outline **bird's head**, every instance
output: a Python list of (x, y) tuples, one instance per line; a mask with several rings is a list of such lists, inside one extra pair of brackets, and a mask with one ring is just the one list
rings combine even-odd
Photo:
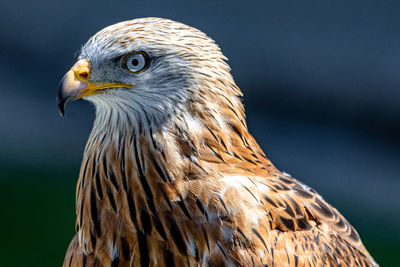
[(144, 120), (156, 123), (164, 120), (169, 116), (177, 115), (181, 112), (212, 112), (214, 116), (224, 107), (221, 102), (231, 102), (225, 104), (230, 108), (241, 109), (241, 103), (237, 97), (241, 94), (234, 82), (225, 58), (213, 40), (200, 31), (186, 25), (166, 19), (154, 18), (144, 18), (122, 22), (105, 28), (91, 37), (81, 50), (76, 63), (65, 75), (60, 84), (57, 96), (59, 111), (63, 115), (66, 102), (82, 98), (95, 103), (97, 114), (110, 114), (114, 111), (135, 120)]

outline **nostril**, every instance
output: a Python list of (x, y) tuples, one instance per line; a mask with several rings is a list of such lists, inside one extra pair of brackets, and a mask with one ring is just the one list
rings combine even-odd
[(88, 72), (83, 72), (79, 74), (79, 77), (82, 79), (88, 79), (89, 75)]

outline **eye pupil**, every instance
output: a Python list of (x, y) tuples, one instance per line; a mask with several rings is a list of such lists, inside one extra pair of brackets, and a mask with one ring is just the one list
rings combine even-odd
[(137, 59), (133, 59), (132, 61), (132, 65), (135, 66), (136, 66), (140, 63), (139, 62)]

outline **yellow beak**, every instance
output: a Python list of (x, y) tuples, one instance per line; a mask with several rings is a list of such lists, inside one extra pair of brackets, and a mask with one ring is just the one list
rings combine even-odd
[(61, 81), (58, 88), (57, 99), (58, 108), (61, 115), (63, 117), (65, 108), (67, 102), (79, 99), (80, 98), (91, 95), (99, 94), (105, 92), (102, 90), (113, 88), (121, 87), (128, 88), (132, 88), (134, 85), (123, 83), (106, 83), (90, 82), (89, 80), (91, 72), (91, 66), (90, 62), (86, 59), (81, 59), (75, 63), (71, 69), (67, 72)]

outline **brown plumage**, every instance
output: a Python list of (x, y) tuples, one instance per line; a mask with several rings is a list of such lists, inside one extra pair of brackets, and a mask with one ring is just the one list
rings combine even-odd
[(63, 266), (377, 266), (363, 245), (356, 231), (341, 214), (312, 189), (288, 175), (277, 170), (267, 158), (247, 129), (240, 89), (236, 86), (224, 57), (215, 43), (200, 31), (179, 23), (164, 19), (147, 18), (123, 22), (104, 29), (91, 38), (82, 49), (79, 60), (67, 74), (60, 85), (58, 96), (59, 106), (62, 114), (66, 101), (83, 97), (96, 105), (96, 119), (84, 155), (76, 193), (76, 234), (67, 251)]

